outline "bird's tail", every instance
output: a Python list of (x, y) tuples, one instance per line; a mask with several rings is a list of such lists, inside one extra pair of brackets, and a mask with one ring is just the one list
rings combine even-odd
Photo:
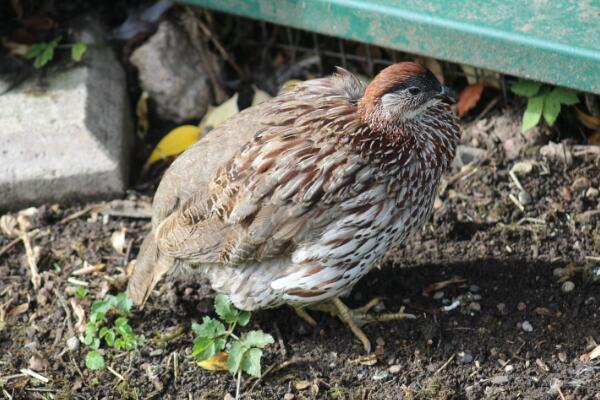
[(161, 255), (155, 240), (155, 233), (153, 229), (146, 237), (141, 246), (134, 268), (133, 272), (129, 279), (127, 290), (127, 296), (137, 305), (143, 307), (152, 290), (160, 280), (163, 275), (174, 265), (174, 258)]

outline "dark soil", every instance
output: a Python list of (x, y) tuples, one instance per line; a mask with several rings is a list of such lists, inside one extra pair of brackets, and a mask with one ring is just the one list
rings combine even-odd
[[(594, 280), (599, 276), (600, 232), (598, 197), (589, 194), (588, 187), (599, 188), (598, 156), (578, 156), (570, 167), (538, 158), (532, 171), (518, 179), (532, 199), (522, 213), (508, 196), (519, 194), (508, 173), (514, 162), (505, 161), (500, 150), (490, 147), (489, 155), (471, 172), (457, 172), (449, 177), (430, 222), (404, 248), (392, 251), (380, 270), (375, 270), (359, 283), (347, 301), (354, 307), (380, 295), (388, 312), (404, 307), (418, 319), (366, 326), (375, 353), (368, 357), (351, 332), (334, 317), (314, 312), (319, 325), (313, 329), (286, 308), (255, 313), (250, 325), (272, 334), (277, 342), (266, 350), (263, 369), (274, 367), (258, 382), (244, 378), (240, 389), (247, 399), (299, 398), (366, 399), (534, 399), (600, 399), (600, 361), (581, 358), (600, 342), (600, 283)], [(135, 256), (149, 223), (148, 219), (114, 215), (115, 202), (62, 208), (59, 204), (39, 207), (31, 229), (40, 229), (31, 244), (40, 251), (38, 263), (42, 280), (40, 290), (33, 289), (23, 243), (14, 244), (0, 259), (0, 380), (5, 398), (120, 398), (221, 399), (235, 392), (236, 380), (227, 373), (204, 371), (189, 360), (193, 337), (189, 326), (212, 309), (212, 292), (200, 282), (162, 282), (143, 311), (136, 311), (130, 320), (134, 330), (150, 339), (142, 349), (129, 352), (106, 351), (107, 364), (124, 380), (107, 370), (91, 371), (84, 366), (85, 346), (72, 351), (66, 347), (67, 338), (81, 335), (75, 310), (78, 303), (87, 314), (94, 299), (125, 289), (127, 263)], [(119, 254), (111, 244), (111, 234), (126, 229), (124, 254)], [(66, 281), (72, 277), (88, 283), (88, 297), (77, 299), (74, 284)], [(106, 264), (103, 270), (73, 277), (72, 272), (86, 265)], [(50, 379), (45, 383), (19, 372), (27, 367)], [(147, 204), (149, 198), (131, 191), (128, 204)], [(13, 239), (0, 235), (0, 249)], [(574, 284), (570, 292), (562, 287)]]

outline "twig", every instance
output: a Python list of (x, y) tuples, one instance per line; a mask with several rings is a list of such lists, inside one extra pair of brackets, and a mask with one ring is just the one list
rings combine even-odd
[(438, 374), (446, 368), (450, 363), (455, 358), (456, 354), (453, 354), (439, 369), (434, 372), (434, 376)]
[(281, 355), (282, 355), (283, 359), (287, 359), (287, 350), (285, 346), (281, 332), (276, 322), (273, 323), (273, 324), (277, 337)]
[(31, 274), (31, 280), (34, 290), (37, 291), (41, 283), (41, 279), (37, 265), (36, 258), (33, 250), (31, 246), (29, 235), (27, 232), (20, 232), (19, 236), (23, 243), (25, 248), (26, 257)]
[(65, 224), (86, 214), (90, 212), (99, 206), (99, 205), (95, 204), (93, 205), (87, 206), (87, 207), (61, 219), (57, 224), (60, 225)]
[(240, 391), (241, 383), (241, 370), (239, 370), (237, 376), (236, 389), (235, 400), (239, 400)]
[(513, 194), (509, 194), (509, 199), (519, 208), (521, 212), (524, 212), (525, 210), (524, 206), (520, 203), (520, 202)]
[(17, 237), (7, 244), (0, 249), (0, 257), (17, 244), (18, 244), (21, 239), (18, 237)]
[(561, 388), (558, 386), (557, 385), (557, 390), (559, 395), (561, 399), (562, 400), (566, 400), (566, 399), (563, 393), (562, 392)]
[(23, 368), (25, 369), (20, 369), (20, 372), (44, 383), (49, 383), (50, 379), (28, 368)]
[(108, 371), (118, 378), (119, 380), (123, 381), (126, 379), (123, 376), (116, 371), (109, 365), (107, 365), (107, 367)]
[(221, 55), (232, 67), (236, 71), (240, 77), (244, 77), (244, 73), (240, 66), (236, 63), (230, 55), (221, 44), (217, 37), (216, 39), (210, 30), (200, 19), (196, 19), (196, 22), (203, 32), (204, 35), (210, 40)]
[(67, 282), (72, 284), (76, 286), (88, 287), (89, 285), (89, 283), (72, 277), (67, 278)]
[(295, 357), (291, 359), (286, 361), (285, 361), (278, 365), (274, 364), (267, 368), (264, 372), (261, 377), (256, 380), (246, 394), (248, 395), (252, 393), (252, 392), (258, 384), (260, 382), (265, 378), (268, 374), (276, 372), (291, 365), (307, 362), (310, 360), (303, 358), (299, 358)]
[(509, 175), (517, 187), (520, 191), (525, 192), (525, 190), (524, 188), (517, 177), (514, 171), (512, 169), (509, 173)]
[(55, 294), (59, 301), (66, 315), (67, 324), (67, 328), (69, 332), (69, 337), (75, 336), (71, 319), (72, 315), (70, 310), (65, 301), (63, 296), (62, 295), (57, 289), (53, 289), (54, 294)]
[(3, 388), (2, 387), (2, 392), (5, 397), (9, 400), (11, 400), (14, 398)]

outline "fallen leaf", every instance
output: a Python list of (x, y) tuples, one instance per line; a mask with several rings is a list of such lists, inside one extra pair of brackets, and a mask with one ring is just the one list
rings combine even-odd
[(80, 333), (84, 332), (86, 323), (85, 312), (81, 305), (73, 298), (70, 299), (70, 304), (73, 311), (77, 319), (75, 326), (75, 329)]
[(200, 132), (205, 133), (214, 128), (218, 126), (224, 122), (232, 116), (239, 112), (239, 109), (237, 104), (238, 98), (238, 94), (236, 93), (229, 99), (220, 105), (214, 108), (209, 107), (209, 109), (199, 124)]
[(124, 228), (122, 229), (114, 232), (111, 236), (111, 244), (112, 246), (119, 255), (123, 255), (124, 253), (125, 243), (126, 229)]
[(228, 370), (227, 362), (228, 356), (226, 352), (220, 352), (205, 360), (197, 362), (197, 365), (204, 369), (211, 371), (224, 371)]
[(147, 91), (143, 91), (140, 96), (136, 104), (137, 130), (138, 137), (142, 140), (145, 136), (149, 128), (148, 114), (148, 110), (147, 101), (149, 96)]
[(262, 103), (271, 99), (272, 97), (266, 92), (254, 87), (254, 96), (251, 105), (254, 106)]
[(15, 317), (20, 315), (26, 312), (29, 308), (29, 303), (23, 303), (11, 309), (12, 310), (8, 313), (9, 317)]
[(469, 110), (476, 106), (480, 98), (484, 88), (483, 82), (478, 82), (468, 86), (460, 92), (458, 102), (458, 114), (460, 118)]
[(600, 345), (598, 345), (591, 351), (580, 356), (579, 359), (580, 361), (584, 361), (584, 362), (593, 360), (599, 357), (600, 357)]
[(377, 364), (378, 360), (376, 353), (372, 353), (367, 355), (363, 356), (351, 361), (351, 363), (356, 364), (371, 366)]
[(310, 387), (311, 385), (309, 381), (305, 380), (300, 380), (302, 381), (298, 381), (294, 382), (294, 388), (299, 391), (304, 390)]
[(149, 165), (167, 157), (177, 155), (181, 153), (191, 145), (198, 141), (201, 131), (198, 127), (191, 125), (184, 125), (171, 130), (166, 136), (162, 138), (153, 151), (145, 164)]

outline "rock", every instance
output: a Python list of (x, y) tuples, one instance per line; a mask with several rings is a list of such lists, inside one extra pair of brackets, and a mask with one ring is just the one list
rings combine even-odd
[(571, 281), (566, 281), (562, 284), (561, 289), (564, 293), (568, 293), (574, 290), (575, 286), (575, 284)]
[(372, 377), (373, 380), (375, 381), (379, 381), (384, 380), (388, 378), (390, 374), (387, 370), (379, 370), (381, 371), (377, 371)]
[(432, 297), (435, 300), (439, 300), (443, 298), (444, 296), (444, 292), (442, 291), (438, 291), (434, 293)]
[(494, 384), (503, 384), (508, 383), (509, 379), (508, 376), (504, 375), (499, 375), (491, 378), (490, 377), (490, 382)]
[(507, 373), (510, 373), (514, 371), (514, 366), (513, 366), (509, 364), (504, 367), (504, 371)]
[(588, 188), (585, 195), (587, 196), (585, 197), (592, 199), (598, 197), (598, 196), (600, 193), (600, 191), (597, 189), (593, 187), (589, 187), (591, 188)]
[(587, 177), (583, 176), (577, 178), (572, 182), (571, 186), (571, 190), (574, 191), (582, 191), (587, 189), (590, 188), (591, 184), (590, 180)]
[(517, 175), (521, 176), (525, 176), (532, 172), (533, 168), (536, 163), (534, 160), (524, 160), (516, 163), (511, 167), (511, 172), (513, 172)]
[(456, 155), (452, 163), (453, 168), (459, 169), (468, 164), (472, 162), (476, 162), (484, 159), (487, 154), (486, 150), (474, 147), (462, 145), (457, 146)]
[(518, 194), (518, 198), (519, 202), (523, 205), (527, 205), (531, 203), (532, 199), (530, 194), (528, 192), (524, 191), (520, 191)]
[(465, 364), (470, 363), (473, 361), (473, 357), (471, 353), (463, 351), (462, 351), (457, 354), (458, 358), (458, 361)]
[(530, 322), (526, 321), (523, 321), (521, 325), (521, 329), (526, 332), (533, 332), (534, 329)]
[(109, 46), (102, 45), (100, 28), (90, 21), (81, 35), (81, 41), (96, 44), (89, 47), (82, 64), (70, 69), (49, 75), (46, 90), (42, 92), (36, 85), (35, 79), (28, 80), (0, 97), (0, 141), (2, 145), (0, 152), (0, 209), (15, 209), (28, 205), (52, 201), (82, 200), (97, 197), (106, 197), (122, 192), (126, 185), (130, 144), (133, 138), (131, 118), (124, 73)]
[(293, 393), (286, 393), (283, 398), (285, 399), (283, 400), (294, 400), (295, 396)]
[(201, 117), (205, 112), (212, 99), (210, 82), (205, 69), (205, 61), (201, 57), (184, 32), (172, 22), (166, 20), (161, 22), (156, 33), (132, 53), (130, 60), (138, 69), (140, 82), (143, 89), (148, 92), (150, 98), (156, 103), (158, 115), (166, 119), (178, 122)]
[(68, 338), (66, 342), (67, 343), (67, 347), (70, 351), (74, 351), (78, 350), (79, 346), (79, 340), (76, 336), (72, 336)]
[(400, 373), (401, 370), (401, 366), (396, 364), (389, 367), (388, 370), (391, 374), (396, 374)]

